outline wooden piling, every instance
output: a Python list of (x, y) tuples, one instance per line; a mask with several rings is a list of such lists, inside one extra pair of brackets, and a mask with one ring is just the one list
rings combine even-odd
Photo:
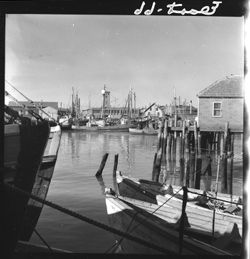
[(227, 193), (228, 190), (227, 185), (227, 158), (228, 140), (228, 134), (229, 124), (227, 121), (225, 124), (224, 136), (224, 140), (222, 160), (222, 167), (221, 184), (221, 192), (223, 193)]
[(189, 172), (188, 168), (189, 160), (189, 135), (186, 131), (185, 133), (184, 144), (184, 184), (183, 182), (184, 186), (190, 187), (189, 186)]
[(161, 166), (162, 152), (162, 148), (160, 148), (157, 153), (155, 162), (153, 172), (154, 181), (158, 182), (159, 178), (159, 175), (161, 170)]
[(228, 153), (228, 165), (229, 171), (228, 188), (228, 192), (232, 197), (233, 193), (233, 164), (234, 148), (234, 135), (232, 132), (230, 135), (231, 140), (230, 143), (230, 149)]
[(166, 151), (167, 143), (168, 127), (168, 122), (166, 119), (164, 122), (163, 133), (162, 148), (162, 163), (165, 167), (166, 165)]
[(114, 158), (114, 162), (113, 173), (113, 177), (116, 177), (116, 173), (118, 164), (118, 160), (119, 154), (116, 154)]
[(195, 156), (195, 151), (191, 151), (190, 154), (189, 162), (190, 160), (189, 166), (190, 182), (190, 187), (193, 188), (194, 188), (195, 184), (195, 159), (196, 161)]
[(180, 186), (183, 186), (184, 184), (184, 148), (185, 140), (184, 142), (185, 138), (185, 121), (183, 121), (182, 134), (180, 144)]
[(200, 185), (201, 173), (202, 166), (201, 149), (201, 134), (199, 130), (197, 130), (197, 150), (198, 148), (196, 155), (197, 155), (196, 160), (195, 178), (195, 187), (196, 189), (200, 189)]
[(157, 155), (157, 151), (154, 156), (153, 166), (152, 173), (152, 181), (156, 181), (156, 178), (154, 174), (155, 169), (154, 171)]
[(104, 155), (101, 162), (100, 166), (95, 176), (98, 177), (102, 175), (102, 172), (105, 166), (106, 162), (107, 159), (109, 154), (108, 153), (104, 154)]

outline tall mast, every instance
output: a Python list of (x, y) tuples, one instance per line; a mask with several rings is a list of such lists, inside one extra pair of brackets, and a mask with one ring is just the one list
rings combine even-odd
[(134, 91), (134, 112), (136, 118), (136, 93)]

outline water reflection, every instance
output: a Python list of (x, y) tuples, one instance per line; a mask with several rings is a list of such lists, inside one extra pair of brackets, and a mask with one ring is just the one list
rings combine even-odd
[[(107, 132), (103, 133), (91, 132), (65, 132), (63, 140), (60, 149), (70, 155), (73, 162), (83, 163), (87, 165), (90, 164), (97, 168), (101, 158), (105, 153), (109, 153), (109, 167), (111, 170), (115, 154), (119, 154), (118, 170), (122, 170), (126, 174), (148, 179), (152, 179), (153, 160), (157, 145), (157, 136), (134, 135), (124, 132)], [(180, 158), (181, 138), (177, 136), (176, 143), (176, 152), (171, 151), (171, 154), (167, 154), (165, 163), (159, 176), (159, 181), (169, 183), (173, 185), (181, 185), (180, 164)], [(202, 155), (202, 166), (201, 171), (202, 175), (201, 180), (201, 188), (208, 190), (213, 189), (217, 167), (217, 153), (220, 151), (213, 152), (210, 150), (203, 150)], [(240, 159), (242, 155), (242, 150), (240, 150), (242, 139), (236, 135), (234, 149), (235, 153), (234, 166), (234, 178), (238, 179), (242, 179), (242, 159)], [(194, 173), (195, 169), (191, 162), (188, 167), (188, 171), (190, 172), (190, 183), (194, 183)], [(233, 188), (235, 194), (237, 188), (243, 189), (238, 186)], [(190, 160), (194, 159), (194, 154), (191, 155)]]

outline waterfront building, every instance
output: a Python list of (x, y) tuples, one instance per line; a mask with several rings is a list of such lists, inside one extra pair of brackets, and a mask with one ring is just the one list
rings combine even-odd
[(237, 132), (243, 132), (243, 105), (244, 101), (243, 88), (243, 77), (236, 75), (231, 75), (224, 78), (213, 83), (203, 90), (198, 94), (198, 98), (199, 102), (198, 107), (198, 123), (201, 131), (223, 131), (225, 128), (225, 123), (229, 121), (229, 127), (232, 131)]
[[(119, 119), (124, 116), (125, 117), (129, 116), (128, 115), (128, 110), (124, 107), (111, 107), (103, 109), (102, 107), (95, 107), (84, 110), (83, 109), (83, 113), (86, 118), (88, 118), (92, 117), (96, 119), (101, 119), (102, 117), (106, 118), (108, 117), (114, 119)], [(134, 116), (137, 117), (139, 116), (139, 109), (137, 108), (132, 110), (132, 113), (136, 115)]]
[(170, 105), (166, 105), (165, 108), (165, 114), (171, 116), (169, 117), (173, 117), (176, 113), (178, 120), (185, 120), (194, 121), (196, 116), (197, 116), (198, 110), (197, 108), (192, 105), (192, 101), (191, 101), (188, 103), (187, 104), (184, 100), (183, 104), (180, 104), (180, 102), (177, 104), (171, 103)]

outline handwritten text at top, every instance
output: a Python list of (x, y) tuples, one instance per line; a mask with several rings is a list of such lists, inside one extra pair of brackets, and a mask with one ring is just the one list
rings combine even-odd
[[(184, 9), (186, 8), (180, 9), (182, 8), (182, 4), (178, 4), (175, 2), (174, 2), (171, 4), (166, 5), (167, 9), (168, 9), (167, 14), (169, 15), (173, 14), (177, 14), (186, 15), (186, 14), (193, 15), (199, 15), (197, 14), (206, 15), (211, 15), (215, 14), (216, 11), (219, 6), (222, 2), (223, 1), (214, 1), (212, 2), (213, 6), (209, 7), (210, 6), (205, 6), (201, 8), (201, 10), (192, 9), (188, 10)], [(157, 3), (153, 2), (151, 8), (144, 11), (144, 15), (150, 15), (155, 11), (158, 13), (163, 11), (163, 9), (162, 8), (154, 9), (156, 8), (156, 4)], [(140, 8), (135, 10), (133, 14), (138, 15), (142, 14), (145, 4), (145, 2), (143, 1)]]

